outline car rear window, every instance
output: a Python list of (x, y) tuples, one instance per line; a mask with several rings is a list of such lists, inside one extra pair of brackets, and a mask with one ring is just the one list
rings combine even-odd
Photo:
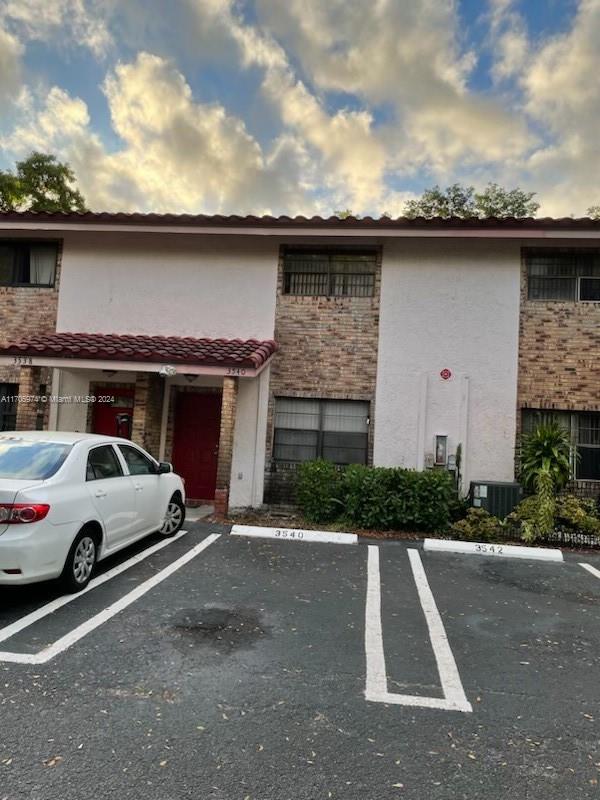
[(29, 441), (22, 439), (0, 439), (0, 479), (31, 480), (44, 480), (55, 474), (64, 462), (73, 445), (53, 442), (35, 441)]

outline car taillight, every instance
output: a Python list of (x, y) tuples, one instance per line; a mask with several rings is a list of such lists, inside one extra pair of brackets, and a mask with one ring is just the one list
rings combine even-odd
[(40, 521), (46, 517), (50, 509), (49, 504), (28, 504), (0, 504), (0, 524), (25, 524)]

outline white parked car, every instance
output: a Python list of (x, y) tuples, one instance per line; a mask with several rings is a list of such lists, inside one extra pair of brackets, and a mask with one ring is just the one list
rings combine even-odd
[(173, 472), (170, 464), (159, 462), (129, 440), (90, 434), (36, 431), (0, 433), (0, 585), (26, 584), (60, 577), (66, 589), (73, 592), (83, 589), (90, 580), (96, 562), (154, 532), (169, 536), (180, 530), (185, 518), (185, 493), (182, 479)]

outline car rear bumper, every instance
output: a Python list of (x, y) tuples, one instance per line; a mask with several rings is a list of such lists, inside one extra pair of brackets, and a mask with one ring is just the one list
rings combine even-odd
[(0, 536), (0, 585), (16, 585), (32, 583), (57, 578), (62, 572), (69, 549), (76, 532), (72, 525), (64, 526), (55, 526), (42, 519), (42, 521), (25, 525), (10, 525)]

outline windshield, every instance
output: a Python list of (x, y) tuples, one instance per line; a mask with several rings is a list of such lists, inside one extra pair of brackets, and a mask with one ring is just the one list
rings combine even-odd
[(44, 480), (55, 474), (63, 463), (71, 449), (71, 445), (60, 443), (37, 441), (29, 441), (21, 439), (6, 439), (0, 438), (0, 479), (29, 480)]

